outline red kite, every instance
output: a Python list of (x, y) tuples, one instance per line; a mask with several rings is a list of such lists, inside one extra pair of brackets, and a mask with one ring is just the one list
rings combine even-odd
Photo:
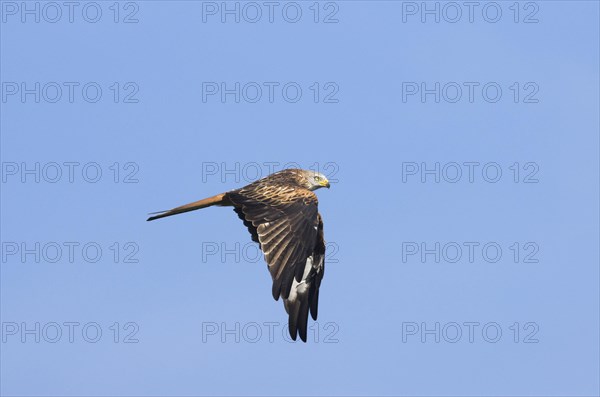
[(317, 320), (319, 289), (324, 272), (325, 243), (323, 233), (323, 222), (318, 210), (318, 200), (313, 191), (322, 187), (330, 188), (330, 183), (325, 176), (317, 172), (297, 169), (288, 169), (270, 175), (244, 187), (178, 207), (168, 211), (161, 212), (147, 219), (148, 221), (212, 206), (232, 206), (251, 234), (252, 240), (258, 243), (264, 255), (273, 280), (272, 293), (275, 301), (282, 297), (286, 311), (289, 315), (289, 331), (292, 339), (296, 340), (298, 332), (302, 341), (306, 342), (308, 316), (309, 310), (313, 320)]

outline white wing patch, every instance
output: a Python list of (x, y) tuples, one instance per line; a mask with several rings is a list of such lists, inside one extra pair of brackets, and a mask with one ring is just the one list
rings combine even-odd
[(302, 278), (300, 282), (297, 282), (295, 278), (293, 280), (292, 285), (289, 296), (287, 300), (293, 303), (297, 298), (299, 294), (303, 294), (307, 291), (308, 287), (306, 283), (306, 279), (312, 267), (313, 261), (313, 256), (309, 256), (306, 261), (306, 262)]
[[(310, 272), (313, 267), (313, 257), (312, 255), (307, 258), (302, 278), (300, 282), (297, 282), (295, 278), (293, 280), (292, 285), (288, 299), (286, 301), (291, 303), (295, 302), (299, 295), (303, 295), (307, 292), (309, 285), (306, 280)], [(315, 264), (314, 268), (318, 268), (323, 265), (321, 260), (321, 263)]]

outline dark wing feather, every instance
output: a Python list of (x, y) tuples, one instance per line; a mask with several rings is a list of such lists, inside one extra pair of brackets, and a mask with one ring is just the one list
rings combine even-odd
[(296, 285), (296, 290), (294, 294), (290, 294), (289, 299), (283, 301), (286, 309), (289, 314), (289, 333), (295, 341), (297, 332), (305, 343), (307, 336), (307, 327), (309, 311), (313, 320), (317, 320), (318, 310), (318, 301), (320, 284), (324, 274), (325, 256), (325, 242), (323, 236), (323, 224), (320, 214), (318, 214), (318, 230), (316, 244), (311, 255), (310, 267), (304, 270), (308, 272), (304, 274), (303, 281), (300, 285)]
[(316, 322), (318, 314), (318, 310), (319, 288), (324, 275), (325, 261), (325, 244), (322, 219), (320, 213), (318, 216), (318, 229), (317, 242), (314, 251), (315, 263), (321, 263), (321, 267), (315, 270), (313, 286), (309, 291), (309, 300), (311, 318), (312, 317)]
[(244, 224), (248, 229), (251, 235), (252, 241), (256, 242), (260, 244), (258, 237), (257, 230), (252, 223), (252, 222), (246, 220), (241, 208), (237, 207), (234, 207), (234, 211), (237, 213), (238, 217), (242, 220)]

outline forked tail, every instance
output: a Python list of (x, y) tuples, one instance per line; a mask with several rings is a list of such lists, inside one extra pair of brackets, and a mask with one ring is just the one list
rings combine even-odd
[(194, 202), (180, 206), (170, 210), (156, 212), (150, 214), (159, 214), (148, 218), (147, 221), (151, 221), (157, 219), (200, 209), (208, 207), (215, 205), (231, 205), (227, 199), (225, 193), (217, 195)]

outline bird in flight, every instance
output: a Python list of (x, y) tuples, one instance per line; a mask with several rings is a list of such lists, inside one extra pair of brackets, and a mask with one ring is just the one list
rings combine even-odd
[(150, 221), (211, 206), (232, 206), (264, 254), (273, 281), (272, 292), (275, 301), (282, 297), (285, 309), (289, 316), (288, 324), (290, 335), (294, 341), (299, 333), (302, 341), (306, 342), (309, 310), (313, 320), (317, 320), (319, 289), (324, 273), (325, 243), (323, 233), (323, 222), (318, 210), (318, 199), (313, 191), (323, 187), (331, 187), (328, 179), (319, 172), (297, 169), (287, 169), (268, 176), (239, 189), (233, 190), (158, 213), (146, 220)]

